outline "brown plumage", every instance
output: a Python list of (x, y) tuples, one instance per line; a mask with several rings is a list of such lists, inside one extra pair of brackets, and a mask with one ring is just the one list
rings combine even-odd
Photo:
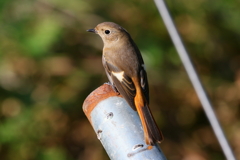
[(99, 24), (93, 29), (90, 29), (86, 31), (97, 33), (101, 37), (104, 43), (103, 54), (102, 61), (107, 75), (110, 82), (116, 89), (125, 99), (132, 108), (138, 112), (143, 128), (145, 140), (146, 144), (152, 145), (156, 142), (160, 143), (163, 139), (163, 136), (161, 132), (158, 128), (155, 121), (149, 108), (149, 90), (148, 85), (147, 74), (145, 70), (144, 63), (140, 52), (138, 48), (127, 31), (119, 25), (112, 22), (104, 22)]

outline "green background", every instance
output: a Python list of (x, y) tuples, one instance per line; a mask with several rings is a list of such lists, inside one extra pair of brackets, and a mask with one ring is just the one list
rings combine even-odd
[[(168, 160), (225, 160), (224, 156), (188, 77), (153, 1), (143, 0), (100, 1), (96, 0), (70, 0), (66, 1), (56, 0), (1, 0), (0, 5), (0, 160), (95, 160), (108, 159), (106, 154), (82, 110), (83, 101), (92, 91), (108, 80), (101, 63), (101, 55), (103, 44), (99, 36), (85, 32), (88, 29), (93, 28), (99, 23), (106, 21), (112, 21), (119, 24), (128, 30), (141, 51), (147, 67), (150, 90), (150, 105), (157, 122), (165, 137), (165, 141), (160, 145)], [(240, 159), (240, 37), (240, 18), (239, 1), (215, 1), (197, 0), (193, 1), (185, 0), (175, 1), (167, 0), (168, 6), (180, 33), (213, 104), (216, 113), (236, 156)]]

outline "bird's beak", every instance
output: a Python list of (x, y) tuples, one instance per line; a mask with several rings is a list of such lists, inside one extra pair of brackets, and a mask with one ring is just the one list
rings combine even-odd
[(94, 29), (88, 29), (87, 32), (91, 32), (96, 33), (96, 30)]

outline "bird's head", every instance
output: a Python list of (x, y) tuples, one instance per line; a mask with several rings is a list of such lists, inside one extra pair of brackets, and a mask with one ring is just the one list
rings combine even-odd
[(86, 31), (91, 32), (98, 34), (102, 39), (105, 45), (107, 44), (111, 44), (118, 41), (123, 37), (128, 37), (128, 33), (127, 32), (124, 28), (117, 24), (112, 22), (105, 22), (98, 24), (94, 29), (90, 29)]

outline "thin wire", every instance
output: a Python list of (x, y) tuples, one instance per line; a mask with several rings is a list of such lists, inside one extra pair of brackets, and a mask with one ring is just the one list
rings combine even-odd
[(220, 125), (212, 108), (212, 106), (208, 98), (199, 78), (194, 68), (190, 58), (177, 31), (173, 21), (164, 2), (164, 0), (154, 0), (157, 7), (160, 13), (168, 31), (176, 48), (179, 55), (187, 72), (190, 79), (195, 89), (204, 109), (207, 116), (219, 142), (225, 155), (228, 160), (235, 160), (235, 158), (231, 149), (220, 126)]

